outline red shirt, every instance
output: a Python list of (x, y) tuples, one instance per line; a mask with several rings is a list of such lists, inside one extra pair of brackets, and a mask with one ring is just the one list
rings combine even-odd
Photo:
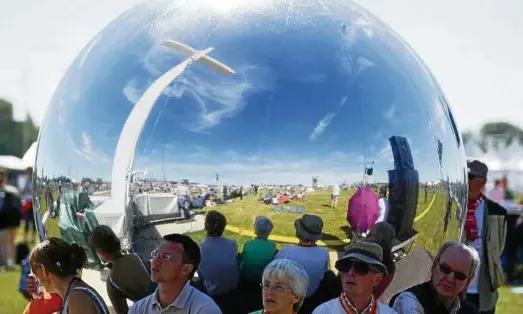
[(62, 303), (62, 299), (59, 294), (55, 293), (51, 293), (51, 294), (47, 296), (49, 298), (37, 299), (33, 299), (26, 307), (23, 314), (52, 314), (60, 311)]

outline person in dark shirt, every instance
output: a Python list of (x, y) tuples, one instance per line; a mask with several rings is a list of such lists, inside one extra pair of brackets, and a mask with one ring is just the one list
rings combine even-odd
[(96, 251), (101, 260), (109, 264), (111, 270), (106, 282), (107, 292), (116, 313), (121, 314), (126, 314), (129, 310), (127, 303), (127, 298), (135, 302), (153, 293), (156, 287), (150, 276), (150, 266), (146, 263), (136, 254), (123, 254), (121, 251), (121, 244), (120, 240), (109, 226), (101, 225), (94, 228), (90, 235), (89, 243)]
[(16, 228), (20, 225), (21, 213), (21, 202), (19, 197), (5, 185), (5, 171), (0, 168), (0, 267), (10, 269), (14, 266), (13, 260), (14, 250), (14, 233), (16, 232)]

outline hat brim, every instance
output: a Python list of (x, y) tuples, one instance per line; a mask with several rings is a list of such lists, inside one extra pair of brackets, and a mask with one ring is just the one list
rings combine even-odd
[(384, 274), (388, 274), (388, 272), (386, 266), (382, 263), (377, 260), (362, 254), (358, 253), (349, 253), (339, 260), (336, 263), (346, 261), (350, 259), (354, 259), (362, 261), (371, 265), (377, 266)]
[(297, 235), (298, 235), (306, 239), (313, 241), (317, 241), (321, 239), (322, 235), (321, 233), (319, 234), (313, 234), (309, 232), (301, 225), (300, 220), (301, 219), (296, 219), (295, 222), (295, 227)]

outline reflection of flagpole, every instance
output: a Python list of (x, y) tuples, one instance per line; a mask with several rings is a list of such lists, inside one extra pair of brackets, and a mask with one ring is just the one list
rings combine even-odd
[(207, 65), (224, 73), (230, 74), (235, 72), (233, 70), (212, 58), (205, 56), (213, 50), (213, 48), (208, 48), (202, 51), (197, 51), (183, 44), (171, 41), (164, 42), (164, 46), (176, 49), (185, 53), (190, 53), (190, 57), (181, 63), (174, 67), (154, 81), (137, 102), (130, 113), (121, 131), (117, 145), (113, 161), (111, 195), (112, 206), (119, 212), (124, 213), (129, 200), (130, 177), (133, 164), (136, 146), (146, 121), (155, 103), (166, 87), (183, 74), (194, 61), (201, 60)]

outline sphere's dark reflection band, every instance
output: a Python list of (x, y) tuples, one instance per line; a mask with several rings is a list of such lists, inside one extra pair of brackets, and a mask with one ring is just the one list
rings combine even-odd
[[(234, 239), (241, 250), (242, 244), (254, 236), (253, 227), (255, 216), (266, 215), (274, 224), (271, 239), (286, 246), (297, 242), (293, 222), (304, 214), (319, 215), (325, 224), (320, 244), (334, 251), (361, 237), (376, 220), (387, 220), (398, 233), (394, 242), (395, 258), (413, 262), (417, 267), (407, 267), (405, 276), (413, 280), (424, 275), (418, 252), (434, 253), (445, 240), (460, 239), (467, 190), (464, 152), (451, 110), (437, 82), (413, 51), (381, 22), (355, 4), (332, 0), (323, 6), (315, 3), (296, 4), (288, 16), (263, 1), (232, 6), (228, 11), (206, 8), (204, 1), (191, 1), (174, 7), (169, 3), (138, 6), (108, 26), (89, 44), (71, 66), (54, 94), (40, 134), (34, 181), (36, 213), (40, 237), (57, 236), (84, 246), (90, 253), (90, 268), (100, 268), (101, 262), (86, 241), (90, 231), (98, 225), (109, 225), (123, 241), (124, 247), (147, 258), (165, 233), (186, 233), (198, 241), (205, 237), (204, 225), (205, 213), (212, 208), (227, 216), (226, 237)], [(350, 220), (363, 205), (372, 207), (376, 215), (365, 218), (365, 224)]]

